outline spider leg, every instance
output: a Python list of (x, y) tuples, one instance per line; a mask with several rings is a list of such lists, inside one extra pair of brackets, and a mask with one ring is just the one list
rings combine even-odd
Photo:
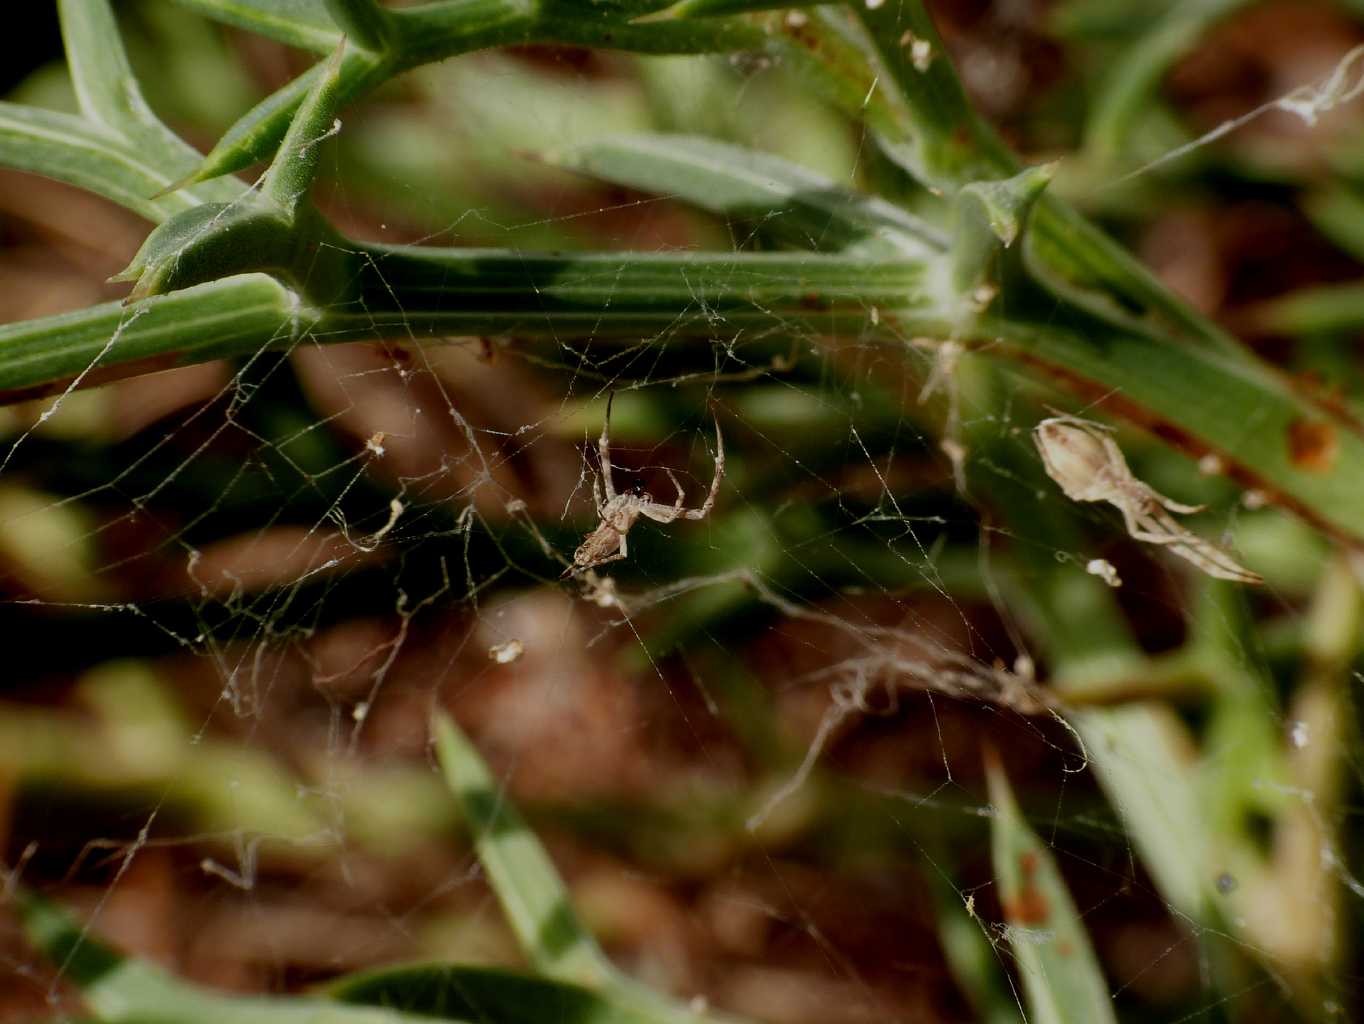
[(1131, 474), (1121, 450), (1111, 438), (1105, 436), (1102, 443), (1110, 461), (1110, 466), (1117, 468), (1122, 478), (1130, 485), (1135, 485), (1152, 501), (1160, 504), (1170, 511), (1182, 514), (1193, 514), (1201, 511), (1207, 506), (1201, 505), (1187, 505), (1177, 502), (1157, 492), (1148, 485), (1136, 480)]
[(681, 513), (685, 497), (683, 489), (673, 473), (670, 469), (665, 468), (665, 472), (674, 486), (677, 492), (677, 497), (675, 503), (672, 507), (675, 511)]
[(1253, 584), (1263, 583), (1263, 577), (1241, 566), (1226, 552), (1201, 538), (1196, 538), (1197, 543), (1172, 547), (1171, 550), (1188, 560), (1207, 575), (1220, 579)]
[(1128, 535), (1134, 540), (1138, 540), (1145, 544), (1158, 544), (1162, 547), (1167, 547), (1171, 544), (1184, 544), (1187, 539), (1181, 526), (1162, 532), (1156, 520), (1146, 517), (1138, 519), (1137, 529), (1128, 529)]
[(675, 504), (670, 506), (658, 502), (648, 501), (640, 501), (637, 507), (640, 514), (656, 522), (667, 524), (686, 514), (686, 510), (682, 508), (685, 497), (682, 487), (671, 470), (665, 468), (665, 472), (677, 490), (677, 498)]
[(725, 469), (725, 455), (722, 435), (717, 417), (715, 422), (716, 440), (715, 473), (708, 494), (700, 507), (696, 509), (684, 510), (681, 514), (690, 519), (697, 520), (704, 519), (713, 506)]
[(1164, 511), (1158, 508), (1151, 512), (1137, 512), (1127, 519), (1128, 534), (1135, 540), (1164, 546), (1185, 543), (1193, 536)]
[(609, 448), (609, 423), (614, 392), (608, 393), (608, 399), (602, 432), (598, 440), (599, 456), (606, 497), (608, 501), (615, 498), (616, 494), (612, 479), (612, 471)]
[(1176, 502), (1153, 490), (1150, 495), (1169, 511), (1184, 514), (1194, 514), (1205, 510), (1206, 505), (1187, 505)]
[(1218, 546), (1187, 530), (1176, 522), (1162, 509), (1137, 518), (1141, 528), (1130, 533), (1134, 539), (1163, 546), (1176, 555), (1188, 561), (1201, 571), (1215, 578), (1253, 584), (1264, 582), (1261, 576), (1244, 568)]
[(1118, 501), (1111, 498), (1107, 499), (1118, 508), (1122, 515), (1126, 532), (1136, 541), (1163, 545), (1173, 542), (1169, 535), (1160, 531), (1159, 525), (1152, 517), (1149, 512), (1143, 509), (1139, 503), (1131, 501)]

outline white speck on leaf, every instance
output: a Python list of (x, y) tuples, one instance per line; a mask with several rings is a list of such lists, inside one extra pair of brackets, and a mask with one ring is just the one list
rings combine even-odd
[(524, 644), (519, 640), (514, 638), (503, 643), (495, 645), (489, 648), (489, 657), (498, 664), (509, 664), (519, 659), (524, 654)]
[(1108, 586), (1116, 588), (1121, 586), (1121, 580), (1114, 566), (1105, 559), (1091, 559), (1086, 566), (1086, 571), (1090, 574), (1101, 578)]

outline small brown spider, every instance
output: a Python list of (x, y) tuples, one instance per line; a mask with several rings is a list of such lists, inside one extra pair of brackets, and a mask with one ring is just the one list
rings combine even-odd
[(724, 473), (725, 458), (718, 418), (716, 424), (715, 474), (706, 498), (697, 509), (683, 508), (684, 492), (671, 470), (664, 470), (678, 492), (673, 506), (655, 502), (649, 493), (616, 493), (613, 482), (609, 448), (609, 422), (613, 395), (609, 395), (602, 433), (598, 441), (601, 475), (593, 484), (599, 523), (574, 552), (573, 563), (564, 575), (587, 570), (597, 566), (624, 559), (628, 556), (627, 534), (640, 516), (666, 525), (680, 518), (703, 520), (711, 509)]

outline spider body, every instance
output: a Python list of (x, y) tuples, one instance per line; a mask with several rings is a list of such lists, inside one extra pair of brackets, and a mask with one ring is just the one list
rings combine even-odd
[(1133, 475), (1121, 450), (1100, 425), (1073, 416), (1057, 416), (1041, 421), (1034, 430), (1033, 437), (1048, 474), (1070, 499), (1087, 502), (1106, 501), (1121, 511), (1128, 534), (1135, 540), (1164, 546), (1212, 577), (1248, 583), (1261, 583), (1263, 578), (1239, 565), (1227, 552), (1182, 527), (1169, 513), (1190, 514), (1200, 512), (1204, 506), (1185, 505), (1169, 499)]
[(574, 552), (573, 563), (564, 574), (583, 571), (628, 557), (628, 533), (641, 516), (663, 524), (671, 523), (680, 518), (700, 520), (706, 517), (713, 505), (724, 470), (723, 441), (717, 419), (716, 437), (715, 474), (706, 498), (698, 508), (684, 508), (685, 493), (671, 470), (665, 470), (677, 492), (676, 502), (671, 505), (655, 502), (650, 494), (629, 492), (617, 493), (613, 484), (609, 444), (609, 424), (612, 396), (608, 400), (603, 430), (598, 441), (601, 476), (593, 485), (599, 523)]
[(585, 538), (574, 554), (574, 569), (581, 569), (624, 558), (629, 554), (626, 537), (636, 521), (642, 513), (639, 503), (644, 500), (652, 503), (649, 494), (639, 495), (625, 493), (614, 496), (604, 503), (598, 502), (599, 525)]

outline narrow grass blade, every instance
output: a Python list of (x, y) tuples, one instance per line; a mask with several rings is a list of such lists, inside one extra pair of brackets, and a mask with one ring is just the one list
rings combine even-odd
[(1020, 165), (992, 129), (973, 109), (934, 23), (921, 0), (894, 4), (854, 5), (849, 9), (864, 31), (847, 33), (854, 41), (861, 35), (868, 66), (886, 77), (878, 85), (901, 103), (911, 134), (894, 140), (895, 148), (905, 155), (918, 180), (947, 192), (967, 182), (1004, 178), (1016, 173)]
[(1129, 145), (1139, 114), (1149, 101), (1161, 77), (1177, 59), (1194, 46), (1211, 25), (1246, 5), (1247, 0), (1182, 0), (1167, 8), (1153, 27), (1141, 39), (1124, 49), (1121, 57), (1105, 76), (1102, 86), (1092, 101), (1085, 131), (1085, 145), (1101, 162), (1111, 161)]
[(434, 744), (445, 780), (459, 801), (479, 859), (526, 956), (536, 968), (555, 981), (585, 987), (599, 998), (589, 1008), (610, 1004), (609, 1021), (636, 1021), (642, 1024), (739, 1024), (740, 1020), (684, 1006), (620, 973), (610, 962), (574, 912), (568, 892), (539, 841), (510, 802), (475, 749), (448, 715), (439, 713), (433, 720)]
[(580, 921), (564, 886), (547, 854), (488, 770), (477, 751), (449, 717), (441, 714), (433, 722), (435, 749), (447, 783), (460, 802), (481, 863), (526, 956), (538, 969), (553, 978), (599, 989), (614, 977), (615, 970)]
[(74, 917), (47, 900), (27, 892), (16, 897), (19, 918), (30, 941), (58, 967), (63, 977), (77, 986), (97, 1020), (119, 1024), (416, 1024), (431, 1017), (386, 1009), (356, 1006), (305, 998), (230, 997), (213, 993), (178, 980), (151, 963), (124, 955), (96, 940)]
[(1023, 981), (1030, 1021), (1034, 1024), (1116, 1024), (1110, 994), (1078, 912), (1049, 852), (1021, 815), (997, 755), (987, 757), (987, 774), (993, 814), (992, 848), (995, 876), (1007, 921), (1009, 938)]
[(1346, 537), (1364, 538), (1364, 434), (1346, 419), (1299, 394), (1275, 369), (1245, 357), (1231, 356), (1149, 334), (1111, 330), (1095, 323), (1088, 328), (1024, 328), (993, 317), (980, 328), (985, 335), (998, 337), (1005, 347), (1022, 346), (1018, 353), (1088, 382), (1096, 393), (1119, 395), (1124, 408), (1140, 408), (1142, 422), (1166, 425), (1193, 452), (1215, 451), (1248, 482), (1283, 501), (1316, 523)]
[(964, 996), (984, 1024), (1022, 1024), (1021, 1010), (1009, 993), (1000, 963), (1000, 955), (985, 932), (985, 927), (968, 904), (964, 906), (956, 889), (928, 865), (928, 871), (935, 898), (934, 902), (939, 936), (950, 970)]
[(696, 135), (620, 135), (544, 156), (550, 163), (620, 185), (675, 197), (719, 215), (753, 223), (758, 230), (789, 246), (826, 251), (848, 251), (869, 257), (882, 253), (891, 257), (927, 257), (946, 248), (947, 241), (939, 231), (888, 202), (851, 191), (822, 176), (778, 157)]
[(1089, 709), (1072, 712), (1067, 718), (1083, 739), (1091, 766), (1162, 895), (1172, 908), (1194, 922), (1211, 921), (1209, 854), (1209, 838), (1196, 788), (1196, 765), (1187, 733), (1173, 711), (1157, 704), (1136, 704), (1115, 709)]
[(1346, 284), (1300, 289), (1259, 308), (1256, 314), (1257, 321), (1263, 328), (1288, 334), (1299, 335), (1354, 333), (1364, 328), (1364, 284)]
[(1342, 184), (1324, 188), (1304, 201), (1302, 206), (1314, 227), (1357, 261), (1364, 261), (1364, 197), (1354, 188)]

